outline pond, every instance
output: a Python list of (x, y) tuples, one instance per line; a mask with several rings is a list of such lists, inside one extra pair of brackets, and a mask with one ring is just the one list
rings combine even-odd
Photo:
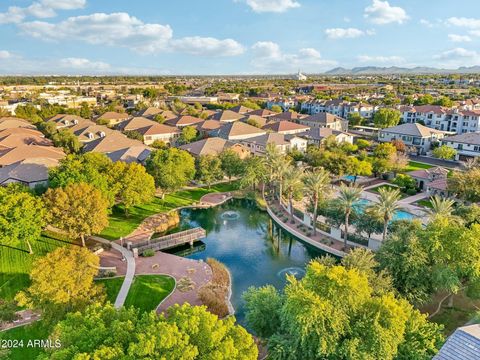
[(274, 226), (275, 236), (269, 235), (272, 224), (268, 214), (259, 210), (252, 201), (245, 200), (232, 200), (218, 207), (207, 209), (185, 209), (180, 212), (181, 216), (180, 229), (184, 229), (197, 226), (203, 227), (207, 232), (207, 236), (203, 241), (204, 245), (196, 246), (193, 253), (176, 253), (194, 259), (206, 259), (210, 257), (217, 259), (226, 265), (232, 274), (232, 302), (237, 320), (244, 325), (244, 309), (241, 297), (243, 292), (251, 286), (262, 286), (270, 283), (280, 289), (284, 287), (287, 273), (300, 277), (304, 274), (305, 265), (313, 258), (326, 254), (301, 242), (287, 233)]

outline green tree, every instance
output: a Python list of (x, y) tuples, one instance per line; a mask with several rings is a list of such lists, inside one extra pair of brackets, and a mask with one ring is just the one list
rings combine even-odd
[(137, 140), (142, 142), (144, 141), (144, 137), (139, 131), (135, 130), (128, 130), (123, 133), (130, 139)]
[(17, 185), (10, 185), (6, 187), (0, 187), (0, 244), (5, 245), (16, 245), (23, 242), (26, 244), (30, 254), (33, 254), (32, 243), (40, 238), (41, 232), (45, 225), (45, 211), (43, 203), (41, 199), (29, 193), (27, 189)]
[(115, 180), (114, 180), (117, 185), (116, 194), (117, 199), (123, 203), (126, 215), (132, 206), (137, 206), (151, 201), (155, 194), (155, 183), (153, 177), (147, 173), (145, 167), (136, 163), (127, 163), (118, 161), (112, 164), (110, 171)]
[(239, 176), (243, 173), (244, 167), (244, 162), (236, 152), (231, 149), (228, 149), (223, 151), (220, 155), (221, 167), (225, 175), (228, 177), (229, 181), (231, 181), (231, 178), (235, 176)]
[(364, 121), (363, 117), (357, 112), (352, 112), (350, 113), (349, 113), (347, 118), (349, 123), (349, 126), (353, 126), (362, 125), (362, 124)]
[(220, 159), (218, 156), (209, 154), (210, 155), (202, 155), (196, 159), (196, 178), (201, 182), (208, 185), (208, 188), (210, 188), (212, 183), (219, 180), (223, 178), (222, 164)]
[(430, 218), (434, 218), (438, 216), (443, 217), (451, 217), (454, 207), (455, 201), (451, 199), (446, 199), (436, 195), (430, 198), (431, 208), (426, 210)]
[(265, 188), (265, 182), (267, 179), (267, 163), (264, 157), (252, 156), (245, 160), (244, 168), (244, 172), (242, 177), (240, 181), (240, 186), (245, 187), (252, 186), (254, 191), (258, 183), (262, 182), (262, 196), (264, 196)]
[(455, 155), (458, 154), (456, 150), (446, 145), (442, 145), (442, 146), (435, 148), (432, 152), (433, 156), (437, 158), (446, 160), (450, 160), (454, 159)]
[(449, 97), (443, 96), (434, 102), (435, 105), (437, 105), (450, 108), (451, 107), (453, 106), (453, 102)]
[(17, 313), (17, 305), (15, 301), (9, 301), (1, 299), (0, 300), (0, 327), (4, 323), (12, 322), (12, 321), (16, 320), (20, 317)]
[(271, 111), (273, 112), (280, 113), (284, 111), (282, 109), (281, 106), (278, 105), (275, 105), (271, 106)]
[(452, 175), (447, 178), (447, 187), (449, 192), (454, 194), (463, 200), (470, 202), (475, 203), (480, 201), (480, 167), (475, 167), (462, 171), (454, 171)]
[(394, 109), (386, 108), (380, 108), (375, 114), (373, 119), (374, 123), (377, 128), (385, 128), (395, 126), (399, 123), (401, 118), (401, 114), (398, 110)]
[(67, 234), (75, 239), (81, 239), (83, 247), (85, 245), (85, 237), (94, 234), (100, 233), (109, 223), (107, 209), (108, 211), (108, 201), (99, 190), (88, 184), (85, 183), (69, 184), (64, 188), (49, 189), (43, 196), (47, 213), (47, 222), (51, 225), (66, 232)]
[(43, 318), (49, 321), (62, 318), (67, 312), (83, 310), (86, 306), (96, 301), (102, 301), (104, 298), (103, 287), (94, 283), (94, 276), (98, 273), (99, 257), (86, 249), (74, 246), (60, 247), (34, 262), (30, 275), (31, 285), (24, 291), (17, 294), (16, 299), (20, 305), (28, 308), (42, 310)]
[[(392, 360), (400, 356), (409, 356), (413, 359), (431, 358), (437, 351), (442, 342), (441, 327), (432, 325), (404, 300), (398, 299), (387, 289), (377, 293), (370, 284), (371, 279), (361, 269), (366, 269), (371, 272), (372, 259), (366, 254), (355, 254), (354, 258), (345, 267), (316, 260), (310, 262), (306, 269), (306, 276), (299, 281), (292, 276), (287, 278), (288, 282), (281, 300), (277, 300), (270, 292), (263, 289), (249, 289), (247, 300), (247, 319), (253, 319), (253, 323), (247, 322), (257, 334), (264, 331), (267, 335), (272, 331), (265, 326), (269, 319), (280, 319), (281, 324), (267, 340), (270, 359), (377, 359)], [(272, 306), (266, 306), (270, 302)]]
[(364, 150), (370, 147), (371, 146), (371, 142), (367, 140), (363, 139), (358, 139), (355, 144), (356, 144), (359, 150)]
[(55, 327), (52, 337), (58, 338), (62, 344), (61, 348), (51, 348), (43, 358), (52, 360), (69, 359), (118, 359), (158, 359), (179, 360), (212, 359), (257, 360), (258, 351), (252, 336), (243, 328), (235, 323), (234, 317), (229, 317), (223, 320), (208, 312), (205, 307), (194, 307), (187, 304), (171, 306), (168, 310), (168, 316), (159, 315), (154, 312), (141, 314), (134, 308), (115, 309), (111, 304), (103, 306), (97, 305), (90, 306), (83, 314), (79, 312), (71, 313)]
[(147, 172), (153, 176), (156, 186), (162, 190), (162, 197), (168, 192), (174, 191), (188, 184), (194, 178), (195, 172), (195, 160), (188, 152), (175, 148), (170, 148), (162, 150), (154, 150), (147, 159), (146, 164)]
[(192, 126), (187, 126), (183, 128), (182, 129), (181, 134), (178, 140), (179, 144), (187, 144), (195, 140), (197, 136), (197, 130)]
[(78, 139), (78, 137), (73, 134), (70, 129), (61, 129), (51, 137), (52, 140), (55, 146), (62, 147), (67, 154), (76, 154), (80, 152), (82, 145)]
[(385, 241), (387, 232), (388, 224), (392, 219), (396, 211), (401, 209), (399, 202), (401, 195), (399, 189), (392, 189), (387, 187), (385, 188), (381, 188), (378, 190), (379, 196), (378, 202), (372, 205), (372, 209), (378, 213), (382, 217), (384, 224), (383, 229), (383, 233), (382, 237)]
[(304, 184), (307, 195), (310, 197), (313, 207), (313, 217), (312, 221), (313, 229), (313, 235), (316, 236), (316, 224), (318, 215), (318, 211), (319, 201), (324, 201), (328, 196), (331, 189), (330, 184), (330, 176), (328, 172), (322, 168), (318, 168), (311, 171), (307, 172), (304, 177)]
[(92, 112), (87, 102), (82, 102), (80, 107), (79, 114), (82, 118), (89, 119), (92, 117)]
[(293, 224), (294, 219), (293, 198), (298, 197), (302, 194), (304, 186), (303, 181), (303, 175), (304, 177), (303, 171), (299, 169), (292, 166), (289, 166), (285, 174), (284, 179), (284, 191), (287, 197), (289, 206), (290, 217)]
[(418, 106), (419, 105), (428, 105), (433, 104), (435, 100), (431, 94), (424, 94), (426, 95), (419, 97), (415, 102), (414, 100), (414, 105)]
[(362, 189), (359, 187), (354, 186), (350, 187), (344, 186), (346, 185), (341, 185), (339, 189), (338, 204), (345, 214), (345, 222), (344, 249), (347, 250), (348, 248), (347, 240), (348, 242), (349, 219), (352, 212), (356, 203), (360, 200)]
[(382, 232), (384, 223), (382, 218), (376, 212), (369, 208), (367, 208), (364, 212), (356, 217), (354, 224), (356, 229), (360, 234), (365, 233), (370, 240), (372, 234), (378, 234)]

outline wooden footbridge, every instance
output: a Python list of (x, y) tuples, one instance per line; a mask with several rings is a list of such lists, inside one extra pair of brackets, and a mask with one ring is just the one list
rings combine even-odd
[(206, 237), (206, 230), (200, 227), (195, 228), (167, 235), (156, 238), (133, 243), (128, 243), (124, 245), (132, 249), (137, 249), (138, 254), (142, 254), (146, 250), (152, 249), (150, 250), (158, 251), (170, 249), (181, 245), (190, 244), (190, 246), (193, 246), (194, 242)]

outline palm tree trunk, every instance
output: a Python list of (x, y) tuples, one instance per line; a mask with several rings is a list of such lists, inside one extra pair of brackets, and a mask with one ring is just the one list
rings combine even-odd
[(388, 224), (388, 219), (386, 218), (385, 217), (384, 222), (383, 234), (382, 238), (384, 242), (385, 241), (387, 232)]
[(347, 249), (348, 243), (347, 245), (348, 238), (348, 234), (349, 216), (349, 212), (347, 212), (345, 218), (345, 230), (344, 247), (344, 251), (348, 250)]
[(291, 222), (293, 223), (294, 222), (293, 211), (293, 206), (292, 197), (293, 197), (290, 193), (289, 195), (289, 206)]
[(265, 181), (263, 181), (262, 184), (262, 198), (266, 197), (265, 196)]
[(83, 234), (81, 236), (82, 246), (85, 247), (86, 247), (85, 240), (85, 238)]
[(282, 181), (280, 181), (279, 186), (279, 202), (281, 205), (282, 201)]
[(29, 254), (32, 255), (33, 255), (34, 252), (33, 251), (31, 244), (29, 240), (26, 240), (29, 251)]
[(313, 236), (317, 235), (316, 234), (316, 226), (318, 206), (318, 196), (316, 193), (314, 197), (314, 201), (313, 222)]

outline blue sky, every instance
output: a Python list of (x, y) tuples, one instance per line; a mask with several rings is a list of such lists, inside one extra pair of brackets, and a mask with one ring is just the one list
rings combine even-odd
[(480, 5), (477, 0), (442, 0), (430, 1), (408, 0), (181, 0), (172, 1), (151, 0), (3, 0), (0, 5), (0, 74), (236, 74), (291, 73), (301, 70), (308, 73), (318, 73), (335, 67), (374, 66), (431, 66), (453, 68), (480, 64)]

